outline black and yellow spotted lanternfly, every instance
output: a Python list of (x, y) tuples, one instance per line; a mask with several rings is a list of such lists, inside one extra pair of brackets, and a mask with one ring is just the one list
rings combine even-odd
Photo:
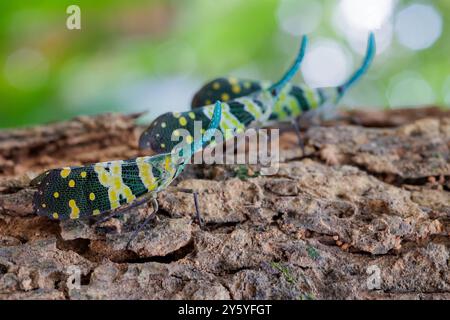
[[(224, 134), (226, 129), (234, 129), (238, 133), (257, 123), (264, 125), (276, 121), (292, 121), (298, 132), (296, 118), (312, 110), (316, 110), (320, 115), (328, 112), (332, 113), (329, 107), (335, 107), (340, 100), (352, 85), (356, 83), (368, 69), (373, 59), (376, 49), (374, 33), (369, 33), (365, 57), (360, 67), (352, 74), (350, 78), (341, 85), (329, 88), (311, 88), (305, 85), (295, 85), (285, 80), (291, 80), (293, 73), (291, 68), (280, 82), (274, 85), (268, 81), (259, 81), (229, 77), (223, 77), (212, 80), (195, 93), (191, 105), (192, 110), (179, 113), (165, 113), (154, 120), (140, 138), (139, 145), (142, 149), (150, 148), (156, 152), (167, 152), (178, 142), (171, 139), (172, 132), (177, 135), (177, 129), (185, 129), (193, 135), (194, 127), (194, 121), (201, 121), (203, 129), (209, 124), (210, 113), (213, 107), (212, 102), (219, 100), (223, 101), (223, 118), (219, 127)], [(260, 99), (262, 95), (273, 90), (278, 84), (275, 99)]]
[[(365, 56), (362, 64), (344, 83), (336, 87), (324, 88), (311, 88), (305, 85), (301, 85), (287, 84), (282, 90), (280, 94), (280, 98), (275, 105), (268, 120), (279, 121), (291, 120), (310, 110), (320, 108), (326, 104), (337, 105), (345, 94), (367, 71), (372, 61), (376, 51), (375, 35), (371, 32), (368, 38)], [(232, 77), (222, 77), (213, 80), (207, 83), (194, 94), (191, 105), (193, 110), (206, 106), (217, 100), (227, 101), (250, 95), (255, 92), (269, 88), (272, 84), (268, 81), (258, 81), (247, 79), (240, 79)]]
[[(297, 135), (299, 145), (304, 153), (304, 145), (298, 122), (301, 117), (308, 122), (314, 118), (333, 119), (337, 114), (336, 107), (345, 94), (368, 70), (372, 62), (376, 52), (376, 44), (374, 35), (371, 31), (368, 38), (366, 52), (364, 59), (360, 67), (343, 83), (336, 87), (316, 88), (312, 88), (304, 84), (298, 85), (287, 83), (283, 88), (279, 94), (279, 98), (273, 107), (270, 115), (267, 120), (263, 125), (269, 125), (276, 122), (290, 121)], [(192, 111), (202, 110), (207, 105), (219, 97), (226, 101), (239, 99), (241, 97), (254, 94), (255, 92), (269, 88), (272, 84), (268, 81), (257, 81), (246, 79), (238, 79), (233, 77), (225, 78), (221, 77), (210, 81), (195, 93), (191, 105)]]
[[(313, 89), (303, 85), (294, 85), (289, 82), (300, 64), (302, 55), (301, 49), (297, 58), (297, 66), (289, 70), (278, 83), (274, 84), (267, 81), (258, 81), (234, 78), (234, 77), (214, 79), (206, 84), (195, 94), (191, 104), (192, 110), (184, 112), (165, 113), (153, 121), (140, 137), (139, 146), (144, 149), (149, 148), (157, 152), (165, 152), (177, 145), (177, 140), (172, 140), (171, 133), (177, 139), (179, 129), (185, 129), (193, 135), (194, 129), (194, 121), (201, 121), (203, 128), (208, 124), (213, 101), (218, 100), (223, 101), (223, 116), (219, 129), (225, 134), (227, 129), (234, 129), (237, 134), (252, 126), (265, 125), (274, 121), (292, 121), (299, 136), (300, 132), (297, 126), (296, 118), (311, 110), (316, 110), (320, 114), (324, 114), (337, 104), (351, 86), (357, 82), (368, 69), (376, 52), (374, 34), (370, 33), (368, 38), (366, 54), (362, 64), (347, 81), (338, 87)], [(274, 99), (263, 98), (268, 96)], [(225, 135), (225, 140), (230, 137)], [(277, 90), (273, 90), (276, 86)]]
[(210, 126), (202, 137), (200, 141), (194, 141), (186, 148), (181, 148), (173, 152), (152, 156), (140, 157), (135, 159), (104, 162), (83, 166), (54, 169), (48, 171), (35, 178), (31, 184), (39, 187), (34, 197), (33, 205), (37, 214), (58, 220), (86, 218), (99, 216), (128, 204), (134, 205), (149, 201), (155, 198), (157, 193), (167, 187), (183, 170), (186, 164), (193, 154), (197, 152), (209, 142), (220, 121), (222, 110), (219, 100), (215, 106)]
[[(280, 94), (293, 78), (299, 69), (304, 57), (308, 41), (306, 36), (302, 37), (301, 45), (293, 64), (284, 74), (280, 80), (266, 89), (253, 92), (250, 95), (231, 100), (224, 94), (221, 98), (223, 112), (222, 119), (218, 128), (224, 136), (224, 140), (227, 140), (238, 134), (242, 133), (247, 127), (256, 126), (260, 123), (265, 123), (272, 113), (273, 108), (281, 97)], [(172, 139), (172, 136), (181, 137), (179, 129), (186, 129), (190, 134), (190, 140), (195, 134), (195, 121), (201, 121), (202, 131), (208, 126), (214, 105), (208, 105), (191, 111), (180, 113), (167, 113), (163, 114), (154, 120), (141, 136), (139, 142), (140, 149), (150, 148), (157, 153), (166, 152), (174, 147), (179, 143), (177, 139)], [(252, 85), (247, 90), (253, 90)]]

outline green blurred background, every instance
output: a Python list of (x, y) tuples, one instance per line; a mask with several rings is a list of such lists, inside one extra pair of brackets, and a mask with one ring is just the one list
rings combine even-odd
[[(290, 63), (296, 52), (302, 33), (308, 33), (311, 40), (301, 73), (295, 81), (304, 81), (312, 86), (331, 86), (342, 82), (360, 63), (364, 52), (368, 30), (376, 28), (378, 51), (373, 66), (361, 82), (351, 90), (341, 104), (355, 108), (389, 108), (427, 104), (450, 105), (450, 1), (342, 0), (191, 0), (187, 1), (153, 0), (120, 1), (116, 0), (87, 1), (45, 0), (16, 1), (8, 0), (0, 3), (0, 128), (30, 125), (69, 118), (75, 115), (117, 111), (126, 112), (149, 111), (145, 119), (150, 120), (165, 111), (180, 111), (188, 108), (193, 92), (205, 81), (221, 75), (231, 75), (249, 78), (276, 80)], [(68, 30), (66, 26), (66, 7), (75, 4), (81, 8), (81, 30)]]

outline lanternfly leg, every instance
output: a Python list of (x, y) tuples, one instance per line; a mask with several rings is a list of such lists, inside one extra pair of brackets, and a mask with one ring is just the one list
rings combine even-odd
[(96, 227), (102, 223), (116, 216), (119, 212), (115, 211), (112, 211), (105, 216), (99, 219), (95, 220), (94, 219), (93, 226)]
[(198, 197), (198, 192), (195, 191), (191, 189), (183, 188), (176, 188), (177, 191), (187, 193), (191, 193), (193, 194), (195, 210), (196, 210), (196, 218), (201, 229), (204, 225), (199, 208)]
[(156, 199), (152, 199), (152, 203), (153, 209), (152, 213), (145, 219), (133, 233), (130, 238), (126, 246), (126, 249), (128, 249), (131, 243), (136, 237), (143, 228), (152, 220), (153, 220), (159, 208), (159, 207), (158, 203)]
[(291, 122), (293, 126), (296, 133), (298, 139), (298, 143), (302, 151), (302, 155), (306, 154), (305, 153), (305, 148), (303, 140), (301, 136), (300, 128), (299, 127), (298, 122), (298, 118), (293, 118)]
[(121, 213), (124, 213), (129, 210), (136, 207), (141, 205), (149, 201), (149, 196), (145, 197), (143, 197), (143, 198), (130, 204), (129, 206), (121, 208), (117, 210), (112, 211), (112, 212), (98, 220), (94, 223), (94, 226), (96, 226), (108, 220)]
[(198, 194), (197, 192), (193, 192), (194, 202), (196, 213), (197, 220), (201, 229), (203, 228), (203, 220), (200, 213), (198, 201)]

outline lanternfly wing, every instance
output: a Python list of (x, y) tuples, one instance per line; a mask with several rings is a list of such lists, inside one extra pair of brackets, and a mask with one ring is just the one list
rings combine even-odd
[[(180, 129), (186, 129), (189, 134), (186, 138), (188, 143), (191, 143), (196, 136), (194, 128), (195, 121), (200, 121), (201, 125), (201, 133), (203, 134), (210, 124), (213, 116), (214, 109), (214, 105), (210, 105), (199, 108), (197, 108), (192, 111), (180, 113), (167, 113), (160, 116), (150, 124), (150, 125), (142, 134), (139, 140), (139, 147), (143, 149), (151, 149), (158, 153), (168, 153), (182, 140), (176, 140), (172, 141), (172, 133), (175, 139), (182, 136)], [(242, 132), (256, 119), (262, 114), (261, 110), (262, 106), (256, 101), (246, 97), (242, 97), (227, 103), (222, 103), (222, 116), (218, 128), (225, 136), (225, 141), (231, 137), (231, 132), (238, 133)]]
[[(143, 157), (131, 160), (104, 162), (86, 166), (61, 168), (48, 171), (35, 179), (32, 183), (38, 186), (38, 190), (35, 195), (33, 203), (36, 213), (56, 219), (77, 219), (81, 217), (96, 216), (117, 208), (126, 203), (132, 203), (136, 199), (149, 192), (157, 192), (164, 181), (168, 176), (165, 171), (167, 161), (167, 155), (151, 157)], [(172, 175), (176, 173), (174, 169), (168, 167)]]
[(225, 102), (241, 97), (246, 96), (269, 86), (271, 84), (268, 85), (260, 81), (241, 79), (231, 77), (229, 78), (218, 78), (211, 81), (206, 84), (199, 90), (194, 95), (191, 105), (192, 109), (209, 105), (218, 100)]
[[(258, 91), (269, 88), (272, 84), (270, 81), (259, 81), (246, 79), (228, 78), (221, 77), (213, 80), (204, 85), (200, 90), (196, 92), (192, 101), (191, 106), (193, 110), (208, 105), (217, 100), (220, 100), (225, 102), (246, 96), (250, 96)], [(273, 108), (270, 120), (275, 121), (286, 121), (298, 116), (303, 113), (318, 106), (324, 100), (317, 96), (321, 93), (304, 86), (292, 85), (288, 85), (280, 92), (280, 98)]]
[[(181, 133), (176, 129), (185, 129), (190, 133), (190, 137), (187, 137), (187, 141), (193, 141), (194, 136), (194, 122), (199, 121), (201, 125), (201, 133), (203, 133), (208, 127), (212, 119), (201, 109), (197, 109), (192, 111), (179, 113), (166, 113), (161, 115), (151, 123), (149, 127), (141, 134), (139, 141), (139, 147), (142, 149), (151, 149), (158, 153), (167, 153), (171, 151), (175, 145), (182, 141), (180, 140)], [(212, 111), (214, 109), (214, 105), (208, 106)], [(172, 133), (175, 139), (176, 140), (172, 141)]]

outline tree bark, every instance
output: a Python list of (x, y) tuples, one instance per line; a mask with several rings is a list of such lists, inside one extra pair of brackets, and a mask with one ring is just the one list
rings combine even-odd
[(306, 129), (303, 134), (305, 153), (298, 147), (296, 134), (286, 131), (280, 137), (282, 152), (279, 172), (272, 176), (260, 175), (260, 166), (192, 165), (179, 177), (177, 186), (199, 192), (199, 205), (206, 224), (202, 230), (196, 222), (192, 195), (172, 186), (158, 195), (160, 207), (157, 218), (140, 233), (127, 251), (126, 245), (132, 232), (151, 211), (151, 206), (144, 205), (95, 227), (84, 221), (59, 222), (36, 216), (31, 203), (35, 189), (29, 186), (30, 180), (45, 169), (111, 160), (134, 158), (148, 153), (137, 148), (137, 140), (143, 128), (135, 125), (136, 115), (107, 114), (94, 117), (80, 117), (69, 121), (32, 128), (0, 131), (0, 299), (99, 299), (103, 298), (150, 299), (450, 299), (449, 249), (450, 243), (450, 112), (435, 107), (389, 111), (362, 111), (346, 113), (347, 120), (333, 121)]

